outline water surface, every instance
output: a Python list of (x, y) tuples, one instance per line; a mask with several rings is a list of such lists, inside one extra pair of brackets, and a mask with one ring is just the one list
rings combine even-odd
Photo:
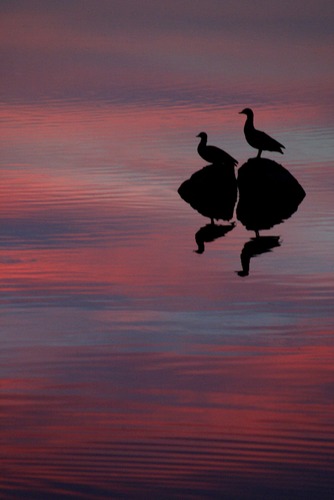
[[(77, 3), (21, 2), (3, 4), (2, 52), (6, 77), (1, 85), (1, 303), (1, 442), (1, 498), (283, 498), (334, 498), (333, 250), (334, 124), (331, 111), (333, 75), (330, 6), (325, 0), (321, 10), (310, 2), (298, 13), (271, 2), (253, 14), (242, 1), (232, 8), (209, 1), (205, 14), (196, 6), (146, 2), (139, 11), (129, 2)], [(307, 195), (291, 218), (262, 234), (279, 237), (279, 245), (250, 260), (249, 276), (240, 277), (242, 248), (255, 236), (234, 217), (235, 228), (206, 246), (203, 254), (196, 253), (195, 233), (210, 222), (178, 197), (177, 187), (205, 164), (197, 154), (197, 133), (206, 129), (211, 143), (224, 148), (242, 164), (257, 153), (244, 140), (242, 108), (253, 107), (257, 124), (286, 146), (285, 154), (263, 154), (287, 167), (303, 187)]]

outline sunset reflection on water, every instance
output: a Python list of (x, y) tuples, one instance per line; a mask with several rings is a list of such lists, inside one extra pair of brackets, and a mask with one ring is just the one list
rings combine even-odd
[[(203, 9), (180, 2), (145, 2), (140, 8), (129, 1), (66, 3), (12, 1), (1, 6), (4, 79), (0, 82), (1, 156), (0, 338), (1, 342), (1, 499), (94, 498), (332, 499), (334, 494), (333, 371), (333, 167), (332, 64), (332, 5), (292, 4), (288, 13), (274, 1), (251, 8), (244, 2), (225, 6), (209, 1)], [(197, 134), (204, 129), (213, 143), (239, 160), (239, 168), (258, 153), (245, 142), (240, 111), (247, 106), (254, 108), (256, 124), (285, 145), (285, 155), (266, 152), (262, 155), (283, 165), (299, 182), (307, 194), (291, 217), (260, 234), (273, 237), (269, 250), (251, 257), (248, 276), (240, 277), (242, 251), (254, 236), (234, 215), (232, 228), (205, 242), (205, 252), (197, 254), (196, 234), (211, 221), (186, 204), (176, 192), (183, 181), (206, 165), (197, 153)]]

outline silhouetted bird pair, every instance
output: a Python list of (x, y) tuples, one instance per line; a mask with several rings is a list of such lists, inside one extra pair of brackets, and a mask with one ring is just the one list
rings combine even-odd
[[(250, 146), (258, 150), (257, 158), (260, 158), (263, 150), (275, 152), (283, 153), (282, 149), (286, 147), (262, 131), (255, 129), (254, 124), (254, 113), (250, 108), (246, 108), (239, 113), (247, 116), (244, 128), (245, 137)], [(213, 164), (231, 165), (236, 166), (238, 161), (221, 149), (215, 146), (207, 145), (207, 135), (204, 131), (196, 136), (202, 138), (197, 149), (199, 155), (206, 161)]]
[(262, 151), (274, 151), (282, 154), (284, 146), (265, 133), (254, 128), (254, 115), (252, 109), (246, 108), (240, 113), (247, 115), (244, 131), (247, 142), (258, 151), (256, 158), (249, 159), (246, 163), (239, 168), (237, 180), (235, 174), (235, 168), (238, 161), (221, 149), (207, 144), (207, 133), (201, 132), (198, 136), (200, 140), (197, 150), (201, 157), (211, 164), (194, 173), (188, 180), (182, 183), (178, 190), (179, 195), (196, 210), (203, 215), (209, 217), (213, 225), (215, 220), (222, 219), (228, 221), (232, 219), (237, 198), (237, 193), (239, 189), (239, 200), (236, 212), (237, 217), (247, 229), (252, 230), (259, 236), (259, 230), (268, 229), (288, 218), (296, 211), (305, 194), (304, 190), (287, 169), (272, 160), (261, 158)]

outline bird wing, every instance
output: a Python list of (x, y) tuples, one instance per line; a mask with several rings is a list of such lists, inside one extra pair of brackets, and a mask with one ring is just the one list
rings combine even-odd
[(238, 164), (238, 161), (233, 158), (233, 157), (223, 150), (215, 146), (208, 146), (209, 149), (210, 147), (210, 153), (212, 153), (212, 158), (216, 158), (215, 159), (219, 158), (222, 163), (233, 164), (234, 166)]
[(227, 161), (235, 166), (238, 164), (238, 160), (234, 159), (232, 156), (227, 153), (226, 152), (227, 157)]
[(285, 146), (280, 143), (276, 140), (269, 136), (269, 135), (262, 131), (257, 130), (256, 133), (256, 141), (260, 144), (262, 144), (264, 148), (268, 148), (270, 151), (270, 148), (284, 148), (285, 150)]

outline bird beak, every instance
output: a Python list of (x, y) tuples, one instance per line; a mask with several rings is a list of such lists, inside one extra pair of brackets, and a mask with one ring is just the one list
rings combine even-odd
[(244, 112), (242, 111), (237, 114), (244, 114)]

